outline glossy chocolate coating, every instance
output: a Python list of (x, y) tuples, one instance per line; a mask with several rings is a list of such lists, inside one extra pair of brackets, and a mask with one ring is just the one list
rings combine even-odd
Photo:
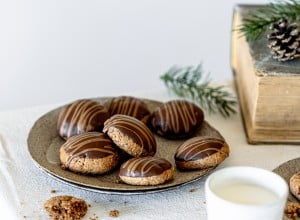
[(119, 152), (114, 144), (109, 138), (108, 136), (103, 133), (97, 132), (88, 132), (74, 136), (70, 138), (61, 146), (69, 156), (67, 160), (66, 167), (67, 167), (74, 158), (85, 158), (100, 159), (108, 156), (113, 155), (119, 154)]
[(190, 102), (182, 100), (173, 100), (175, 101), (170, 101), (163, 104), (154, 111), (152, 117), (151, 121), (151, 125), (154, 131), (158, 134), (164, 137), (172, 139), (184, 138), (192, 134), (202, 123), (204, 119), (204, 115), (202, 110), (196, 105)]
[(109, 114), (106, 108), (98, 102), (86, 99), (82, 99), (84, 100), (79, 100), (72, 103), (66, 106), (60, 111), (58, 119), (57, 126), (58, 132), (61, 137), (67, 140), (69, 137), (86, 132), (93, 131), (101, 131), (105, 120), (109, 118)]
[(115, 97), (108, 101), (104, 104), (105, 106), (108, 110), (111, 115), (120, 114), (122, 114), (134, 117), (146, 123), (151, 114), (147, 107), (146, 103), (145, 103), (141, 100), (137, 98), (129, 96), (121, 96), (119, 97)]
[(103, 131), (105, 133), (107, 133), (110, 127), (111, 128), (112, 127), (118, 130), (122, 135), (141, 147), (143, 152), (140, 156), (144, 156), (148, 155), (153, 156), (156, 152), (156, 141), (152, 132), (151, 131), (144, 123), (137, 119), (133, 117), (125, 115), (117, 114), (118, 115), (113, 115), (112, 117), (105, 121)]
[(168, 161), (165, 159), (154, 157), (142, 157), (138, 158), (133, 158), (127, 161), (121, 165), (119, 174), (120, 176), (135, 177), (145, 177), (156, 176), (162, 174), (163, 172), (172, 168), (172, 164)]
[(226, 144), (224, 140), (220, 139), (206, 137), (202, 137), (198, 136), (200, 137), (196, 137), (189, 139), (179, 146), (174, 156), (176, 161), (191, 161), (200, 160), (210, 156), (215, 153), (220, 152), (222, 147)]

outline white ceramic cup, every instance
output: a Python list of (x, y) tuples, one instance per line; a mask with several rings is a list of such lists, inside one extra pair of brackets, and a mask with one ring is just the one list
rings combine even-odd
[(285, 180), (278, 175), (270, 171), (259, 168), (239, 166), (237, 167), (230, 167), (221, 169), (211, 174), (207, 179), (205, 183), (205, 191), (207, 211), (208, 220), (283, 220), (284, 208), (287, 200), (288, 192), (288, 186)]

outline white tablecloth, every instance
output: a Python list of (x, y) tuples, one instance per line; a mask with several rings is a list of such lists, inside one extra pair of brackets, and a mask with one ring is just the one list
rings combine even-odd
[[(97, 193), (75, 188), (54, 179), (35, 166), (27, 150), (27, 136), (34, 122), (41, 116), (59, 105), (51, 105), (4, 112), (0, 112), (0, 202), (1, 216), (5, 216), (4, 213), (10, 216), (8, 219), (50, 219), (43, 208), (43, 203), (52, 196), (59, 195), (70, 195), (79, 197), (85, 200), (91, 205), (85, 219), (96, 216), (100, 219), (114, 219), (108, 215), (110, 210), (118, 209), (120, 213), (119, 219), (141, 220), (146, 219), (206, 219), (206, 209), (204, 191), (204, 184), (206, 177), (199, 180), (176, 189), (157, 193), (141, 195), (113, 195)], [(231, 155), (217, 169), (224, 167), (239, 165), (255, 166), (271, 170), (283, 163), (289, 160), (300, 156), (300, 150), (299, 146), (293, 145), (248, 145), (246, 139), (240, 114), (239, 113), (229, 118), (224, 118), (217, 114), (212, 115), (206, 114), (206, 120), (219, 131), (224, 136), (231, 148)], [(165, 91), (149, 91), (148, 93), (130, 94), (132, 95), (164, 101), (174, 98)], [(56, 190), (56, 193), (51, 193), (51, 190)]]

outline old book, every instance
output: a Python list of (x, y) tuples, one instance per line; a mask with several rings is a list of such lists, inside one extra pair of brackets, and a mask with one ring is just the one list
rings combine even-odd
[[(266, 36), (249, 44), (239, 31), (232, 31), (231, 54), (231, 65), (233, 70), (236, 88), (238, 95), (246, 132), (249, 143), (300, 143), (300, 59), (284, 62), (280, 62), (273, 59), (267, 46), (268, 42)], [(233, 19), (233, 30), (237, 29), (242, 23), (242, 18), (246, 16), (248, 11), (256, 8), (265, 6), (238, 5), (234, 8)]]

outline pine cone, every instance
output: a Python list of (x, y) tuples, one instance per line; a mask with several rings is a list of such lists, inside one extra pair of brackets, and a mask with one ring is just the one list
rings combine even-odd
[(267, 37), (269, 41), (268, 47), (271, 49), (271, 53), (273, 56), (273, 58), (278, 60), (279, 61), (285, 61), (294, 59), (300, 57), (300, 35), (299, 30), (297, 24), (294, 23), (289, 25), (287, 20), (286, 19), (282, 19), (277, 22), (272, 24), (270, 28), (271, 32)]

